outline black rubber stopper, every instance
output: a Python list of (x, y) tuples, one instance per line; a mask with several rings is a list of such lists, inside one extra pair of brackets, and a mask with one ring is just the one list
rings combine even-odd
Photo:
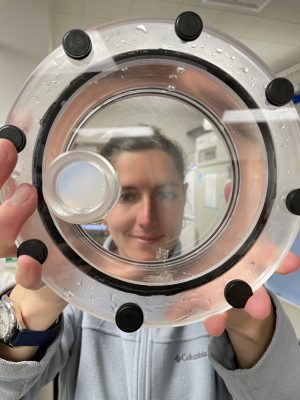
[(240, 309), (240, 308), (244, 308), (249, 298), (251, 297), (253, 293), (251, 288), (248, 283), (245, 282), (241, 280), (231, 280), (226, 286), (224, 290), (224, 294), (227, 301), (232, 307)]
[(5, 125), (1, 127), (0, 128), (0, 138), (6, 139), (10, 141), (14, 144), (16, 148), (18, 153), (22, 151), (25, 147), (26, 143), (26, 137), (23, 131), (19, 128), (13, 125)]
[(143, 310), (135, 303), (125, 303), (118, 309), (115, 318), (116, 323), (119, 329), (125, 332), (130, 333), (137, 331), (142, 325), (144, 320)]
[(80, 60), (86, 58), (90, 54), (92, 47), (91, 40), (87, 33), (79, 29), (75, 29), (69, 31), (64, 35), (62, 43), (65, 53), (71, 58), (76, 60)]
[(203, 24), (202, 20), (199, 15), (193, 12), (187, 11), (182, 13), (176, 18), (175, 25), (175, 31), (178, 37), (182, 40), (187, 42), (197, 39), (200, 35), (203, 29)]
[(17, 252), (17, 257), (21, 256), (22, 255), (26, 255), (30, 256), (42, 264), (44, 263), (48, 256), (48, 250), (46, 245), (41, 241), (37, 239), (33, 239), (25, 241), (18, 247)]
[(287, 196), (286, 199), (286, 205), (289, 211), (294, 214), (299, 216), (300, 214), (300, 189), (295, 189), (291, 191), (290, 191)]
[(275, 106), (283, 106), (290, 102), (292, 99), (294, 95), (294, 87), (292, 83), (287, 79), (282, 77), (278, 77), (271, 81), (267, 86), (265, 92), (266, 97), (269, 103)]

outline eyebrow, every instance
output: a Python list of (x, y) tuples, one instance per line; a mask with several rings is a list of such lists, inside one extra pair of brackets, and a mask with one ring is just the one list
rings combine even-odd
[[(173, 187), (180, 188), (178, 187), (182, 186), (175, 182), (167, 182), (169, 183), (162, 184), (155, 187), (156, 191), (157, 189), (161, 189), (169, 187)], [(121, 187), (123, 191), (124, 190), (135, 190), (138, 188), (135, 186), (127, 185)]]

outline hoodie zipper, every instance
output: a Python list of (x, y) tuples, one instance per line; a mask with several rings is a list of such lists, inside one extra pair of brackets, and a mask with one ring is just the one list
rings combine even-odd
[(149, 395), (148, 391), (149, 389), (148, 381), (149, 377), (148, 375), (149, 361), (149, 333), (150, 335), (149, 329), (145, 328), (145, 329), (141, 330), (140, 335), (141, 333), (140, 340), (140, 348), (138, 360), (138, 374), (137, 385), (136, 400), (149, 400)]

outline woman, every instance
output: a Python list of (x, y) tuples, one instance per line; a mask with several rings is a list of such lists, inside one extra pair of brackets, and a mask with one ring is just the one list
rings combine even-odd
[[(63, 312), (63, 321), (58, 336), (44, 346), (10, 347), (0, 343), (0, 396), (1, 400), (16, 399), (33, 399), (38, 390), (59, 373), (59, 398), (64, 400), (101, 399), (105, 400), (118, 399), (158, 400), (163, 399), (215, 400), (244, 399), (295, 399), (299, 397), (300, 352), (294, 332), (277, 299), (272, 300), (263, 288), (257, 291), (249, 300), (244, 310), (233, 310), (205, 321), (205, 325), (210, 335), (221, 335), (210, 340), (201, 322), (183, 327), (159, 329), (141, 329), (132, 335), (119, 331), (113, 323), (100, 320), (66, 303), (42, 284), (40, 264), (27, 256), (21, 256), (18, 260), (16, 276), (17, 284), (9, 294), (21, 323), (28, 329), (44, 331), (53, 325), (57, 326), (57, 318)], [(186, 193), (183, 164), (176, 151), (166, 150), (162, 144), (167, 139), (156, 133), (150, 146), (139, 145), (124, 147), (126, 142), (104, 147), (103, 153), (112, 163), (119, 173), (122, 189), (120, 202), (106, 219), (111, 235), (109, 248), (123, 257), (138, 260), (153, 260), (160, 249), (164, 249), (171, 258), (177, 250)], [(14, 241), (22, 225), (35, 209), (37, 200), (33, 186), (22, 184), (11, 198), (0, 205), (0, 257), (6, 257), (15, 253)], [(4, 183), (13, 169), (17, 158), (14, 145), (3, 139), (0, 143), (1, 168), (0, 173), (0, 184)], [(296, 269), (299, 264), (298, 258), (290, 253), (283, 263), (282, 270)]]
[(120, 201), (105, 219), (109, 229), (113, 243), (109, 244), (111, 248), (121, 256), (133, 260), (148, 261), (157, 259), (162, 251), (171, 258), (174, 249), (179, 247), (178, 239), (182, 228), (187, 185), (184, 181), (184, 159), (182, 151), (179, 146), (162, 135), (155, 129), (153, 135), (142, 137), (113, 138), (103, 147), (101, 154), (110, 161), (118, 173), (121, 187)]

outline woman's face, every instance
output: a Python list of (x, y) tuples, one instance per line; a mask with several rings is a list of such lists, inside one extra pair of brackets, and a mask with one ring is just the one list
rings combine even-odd
[(118, 173), (121, 185), (121, 195), (118, 203), (105, 219), (114, 242), (117, 246), (119, 255), (126, 258), (139, 261), (149, 261), (159, 258), (157, 253), (172, 250), (176, 244), (181, 231), (186, 193), (186, 186), (181, 180), (172, 158), (164, 151), (157, 149), (146, 150), (131, 152), (126, 151), (119, 154), (111, 160), (114, 167)]

